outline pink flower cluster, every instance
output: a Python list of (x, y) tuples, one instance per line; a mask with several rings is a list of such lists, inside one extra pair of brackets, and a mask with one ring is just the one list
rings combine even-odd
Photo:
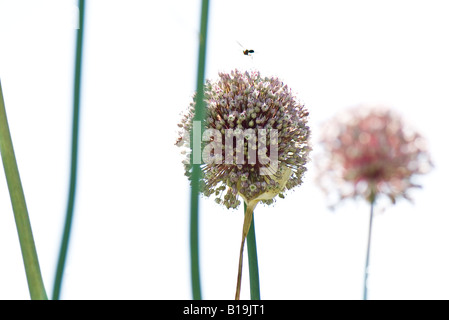
[[(274, 77), (262, 77), (259, 72), (242, 72), (234, 70), (229, 73), (220, 73), (217, 81), (207, 81), (204, 89), (205, 93), (206, 115), (202, 125), (205, 130), (213, 130), (221, 133), (220, 141), (213, 138), (209, 141), (203, 141), (202, 151), (211, 141), (222, 145), (222, 159), (226, 159), (226, 130), (254, 130), (254, 140), (244, 140), (244, 153), (246, 160), (242, 165), (236, 162), (205, 163), (200, 166), (203, 174), (200, 181), (201, 191), (206, 197), (215, 196), (215, 201), (229, 208), (236, 208), (240, 205), (239, 194), (250, 200), (255, 199), (267, 193), (277, 193), (280, 198), (284, 198), (284, 192), (302, 184), (310, 149), (308, 143), (310, 132), (308, 125), (308, 112), (306, 108), (293, 93), (291, 89), (278, 78)], [(277, 137), (268, 141), (265, 154), (269, 155), (276, 154), (278, 159), (275, 171), (268, 175), (260, 175), (260, 168), (269, 168), (269, 164), (262, 163), (258, 157), (254, 164), (247, 160), (252, 142), (255, 147), (259, 130), (269, 131), (274, 129), (277, 133)], [(188, 137), (193, 125), (195, 98), (179, 125), (180, 131), (176, 145), (190, 150), (190, 141), (183, 138)], [(191, 179), (190, 154), (187, 154), (185, 163), (185, 175)], [(279, 180), (287, 170), (292, 170), (285, 184), (281, 185)], [(267, 205), (274, 203), (273, 198), (260, 200)], [(236, 148), (232, 148), (231, 158), (236, 159)]]
[(420, 186), (412, 181), (414, 176), (429, 171), (432, 165), (422, 137), (404, 124), (401, 118), (390, 110), (383, 108), (366, 109), (360, 106), (343, 117), (332, 120), (325, 128), (321, 144), (326, 155), (320, 165), (319, 185), (329, 194), (332, 190), (338, 190), (339, 200), (350, 197), (362, 197), (370, 201), (381, 194), (388, 196), (393, 203), (401, 197), (411, 200), (406, 192), (411, 188)]

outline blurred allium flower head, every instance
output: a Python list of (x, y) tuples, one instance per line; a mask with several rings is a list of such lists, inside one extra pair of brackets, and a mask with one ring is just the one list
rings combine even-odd
[[(308, 142), (310, 131), (307, 125), (308, 112), (292, 93), (290, 89), (277, 78), (262, 77), (259, 72), (240, 72), (236, 70), (229, 73), (220, 73), (218, 81), (207, 81), (205, 87), (206, 116), (202, 124), (205, 131), (202, 137), (201, 148), (203, 161), (201, 165), (202, 175), (200, 183), (202, 193), (208, 197), (213, 195), (216, 202), (230, 208), (237, 208), (240, 203), (238, 196), (242, 196), (246, 203), (256, 200), (266, 204), (273, 204), (273, 198), (278, 195), (283, 198), (283, 192), (301, 184), (310, 148)], [(189, 134), (194, 125), (193, 121), (195, 102), (195, 98), (178, 126), (181, 128), (177, 145), (185, 148), (186, 156), (184, 163), (186, 176), (191, 177), (192, 159)]]
[(330, 121), (325, 128), (321, 143), (325, 153), (318, 162), (319, 170), (318, 183), (329, 194), (336, 190), (339, 194), (339, 200), (350, 197), (362, 197), (370, 201), (381, 194), (388, 196), (393, 203), (401, 197), (411, 200), (406, 192), (410, 189), (419, 186), (412, 181), (415, 175), (423, 174), (429, 171), (432, 166), (425, 142), (421, 135), (415, 132), (396, 114), (390, 110), (382, 107), (371, 108), (359, 107)]

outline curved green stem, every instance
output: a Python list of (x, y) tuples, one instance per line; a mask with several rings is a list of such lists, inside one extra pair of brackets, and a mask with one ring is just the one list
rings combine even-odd
[[(198, 233), (199, 200), (199, 181), (201, 173), (200, 164), (198, 163), (193, 163), (192, 168), (191, 206), (190, 207), (190, 242), (191, 264), (191, 275), (193, 299), (197, 300), (201, 300), (200, 272), (199, 263), (199, 239)], [(194, 120), (202, 122), (204, 115), (204, 88), (205, 74), (206, 52), (207, 27), (208, 19), (208, 14), (209, 0), (202, 0), (200, 36), (199, 41), (198, 74), (197, 77), (197, 89)]]
[(31, 299), (36, 300), (46, 300), (47, 296), (43, 282), (36, 249), (32, 232), (31, 225), (26, 205), (25, 198), (21, 182), (10, 133), (6, 113), (1, 85), (0, 82), (0, 150), (13, 210), (21, 248), (25, 269), (30, 295)]
[[(253, 213), (252, 221), (247, 237), (247, 244), (248, 258), (249, 268), (250, 288), (250, 292), (251, 300), (260, 300), (259, 274), (258, 265), (257, 251), (255, 231), (254, 212)], [(246, 203), (244, 206), (246, 213)]]
[(74, 209), (77, 173), (78, 151), (79, 120), (80, 108), (81, 74), (84, 18), (84, 0), (79, 0), (79, 24), (77, 32), (75, 66), (74, 89), (73, 119), (72, 130), (71, 164), (68, 203), (64, 228), (55, 276), (52, 300), (59, 300), (62, 283), (69, 242)]
[(243, 225), (241, 245), (240, 244), (239, 260), (237, 280), (235, 298), (235, 300), (240, 300), (241, 284), (242, 278), (243, 260), (244, 256), (243, 255), (245, 242), (252, 222), (253, 212), (254, 209), (257, 204), (257, 201), (253, 202), (250, 202), (250, 207), (248, 208), (245, 202), (244, 211), (244, 221)]

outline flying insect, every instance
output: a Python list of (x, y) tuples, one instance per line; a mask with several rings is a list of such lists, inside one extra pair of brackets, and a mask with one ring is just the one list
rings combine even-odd
[(248, 56), (252, 56), (251, 54), (255, 53), (256, 52), (252, 49), (245, 49), (242, 44), (239, 43), (241, 42), (236, 41), (239, 46), (244, 49), (243, 52), (244, 55)]
[(244, 51), (243, 49), (243, 54), (249, 56), (250, 56), (250, 54), (254, 53), (254, 50), (251, 49), (247, 50), (249, 49), (245, 49)]

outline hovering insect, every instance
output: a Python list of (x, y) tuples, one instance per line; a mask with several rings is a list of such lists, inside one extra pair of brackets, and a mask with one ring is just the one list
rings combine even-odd
[(245, 49), (245, 47), (244, 47), (237, 41), (236, 41), (239, 46), (244, 49), (243, 52), (243, 54), (247, 56), (251, 56), (251, 54), (255, 53), (255, 51), (251, 49)]
[(249, 49), (245, 49), (243, 52), (244, 55), (250, 56), (250, 54), (254, 53), (254, 50), (251, 49), (247, 50)]

